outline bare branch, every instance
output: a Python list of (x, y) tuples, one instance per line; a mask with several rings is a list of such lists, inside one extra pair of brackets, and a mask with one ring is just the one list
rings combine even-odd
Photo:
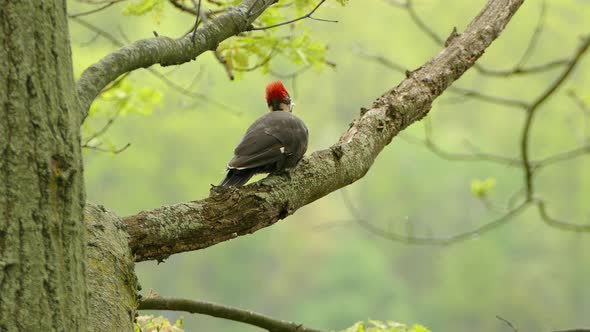
[(504, 77), (516, 75), (533, 74), (539, 73), (554, 69), (562, 66), (568, 63), (568, 59), (557, 59), (543, 64), (537, 65), (533, 65), (525, 67), (516, 67), (512, 69), (504, 70), (491, 69), (484, 67), (480, 65), (476, 67), (478, 72), (488, 76), (495, 76)]
[[(525, 109), (529, 106), (526, 102), (519, 100), (487, 95), (480, 92), (459, 87), (451, 86), (448, 90), (459, 95), (466, 97), (480, 100), (485, 102), (523, 109)], [(355, 50), (360, 56), (375, 61), (389, 69), (409, 76), (411, 73), (407, 68), (388, 59), (381, 55), (371, 54), (357, 47)]]
[(321, 332), (320, 330), (309, 328), (297, 323), (283, 321), (250, 311), (208, 302), (171, 298), (154, 297), (140, 300), (138, 309), (143, 310), (160, 310), (181, 311), (206, 315), (229, 320), (243, 323), (259, 327), (268, 331), (277, 332)]
[(568, 95), (574, 102), (578, 107), (586, 116), (590, 116), (590, 106), (585, 103), (582, 99), (574, 90), (568, 92)]
[[(452, 40), (447, 47), (398, 85), (377, 99), (371, 108), (353, 122), (350, 128), (340, 138), (338, 142), (328, 149), (319, 151), (303, 159), (290, 175), (290, 179), (280, 176), (270, 176), (256, 183), (241, 188), (227, 187), (212, 187), (210, 197), (202, 200), (182, 203), (141, 212), (124, 218), (130, 238), (129, 245), (138, 261), (153, 259), (163, 259), (174, 253), (204, 248), (269, 226), (293, 213), (300, 208), (363, 177), (367, 173), (378, 154), (400, 131), (428, 114), (434, 100), (469, 68), (500, 33), (521, 4), (523, 0), (490, 0), (479, 15), (466, 27), (466, 32)], [(521, 211), (521, 207), (511, 214)]]
[(170, 3), (175, 7), (180, 10), (191, 14), (196, 16), (197, 14), (197, 13), (196, 9), (194, 9), (186, 5), (179, 0), (169, 0)]
[(131, 143), (127, 143), (127, 144), (120, 148), (116, 149), (108, 149), (102, 148), (98, 146), (88, 145), (86, 144), (82, 145), (82, 148), (86, 148), (91, 150), (95, 150), (101, 152), (109, 153), (118, 154), (124, 151), (131, 146)]
[(94, 25), (83, 19), (76, 17), (70, 17), (71, 20), (81, 25), (94, 32), (98, 35), (106, 39), (112, 43), (113, 44), (119, 47), (123, 47), (124, 43), (117, 39), (116, 37), (102, 29)]
[(542, 31), (543, 26), (545, 21), (546, 13), (546, 1), (541, 1), (541, 7), (538, 20), (532, 35), (529, 41), (529, 43), (522, 56), (515, 66), (514, 65), (514, 70), (521, 68), (528, 60), (532, 54), (537, 44)]
[(82, 145), (82, 147), (88, 147), (93, 148), (90, 144), (93, 140), (103, 135), (112, 125), (120, 113), (120, 109), (117, 109), (114, 115), (110, 117), (109, 118), (102, 128), (97, 131), (88, 137)]
[(94, 9), (83, 12), (68, 15), (69, 18), (73, 18), (81, 16), (88, 15), (101, 11), (125, 0), (113, 0), (103, 5)]
[[(524, 67), (525, 62), (526, 62), (537, 44), (545, 17), (546, 3), (542, 2), (539, 19), (532, 36), (523, 55), (520, 60), (516, 63), (512, 69), (504, 70), (490, 69), (476, 63), (473, 68), (483, 75), (504, 77), (514, 75), (532, 74), (542, 72), (553, 69), (568, 63), (568, 59), (560, 59), (536, 66)], [(400, 0), (387, 0), (388, 3), (396, 7), (405, 8), (417, 27), (435, 43), (439, 45), (444, 45), (445, 41), (434, 30), (430, 28), (414, 9), (412, 0), (407, 0), (403, 2)]]
[(480, 92), (459, 87), (452, 87), (448, 90), (463, 96), (471, 98), (490, 103), (495, 104), (522, 109), (526, 109), (528, 107), (527, 103), (521, 100), (511, 99), (503, 97), (487, 95)]
[(400, 135), (400, 137), (410, 143), (420, 145), (425, 147), (433, 153), (443, 159), (455, 161), (476, 162), (491, 162), (513, 167), (519, 167), (521, 162), (517, 159), (503, 156), (480, 152), (466, 153), (460, 153), (450, 152), (445, 150), (437, 144), (435, 142), (437, 141), (432, 138), (432, 134), (430, 126), (427, 121), (424, 124), (425, 138), (423, 139), (418, 138), (407, 135)]
[(533, 191), (533, 174), (534, 168), (530, 158), (529, 146), (530, 144), (530, 133), (535, 115), (540, 106), (553, 94), (555, 93), (572, 72), (590, 45), (590, 35), (584, 38), (581, 44), (565, 69), (549, 87), (531, 104), (527, 110), (527, 114), (521, 136), (521, 141), (520, 145), (521, 151), (521, 156), (524, 170), (526, 189), (526, 199), (528, 200), (532, 199)]
[(590, 143), (573, 149), (555, 154), (544, 158), (540, 160), (531, 162), (531, 168), (536, 169), (541, 168), (552, 164), (568, 160), (580, 157), (586, 155), (590, 155)]
[(590, 232), (590, 224), (576, 224), (560, 220), (555, 219), (548, 215), (546, 208), (546, 203), (542, 200), (538, 200), (534, 203), (536, 203), (540, 215), (543, 220), (547, 225), (558, 228), (563, 230), (577, 232)]
[(276, 42), (267, 56), (261, 61), (254, 65), (250, 67), (244, 68), (233, 68), (237, 71), (242, 71), (244, 72), (249, 71), (253, 71), (263, 66), (269, 62), (270, 61), (277, 50), (278, 42)]
[(496, 318), (501, 321), (505, 324), (510, 328), (511, 328), (513, 332), (518, 332), (518, 331), (514, 325), (509, 321), (498, 315), (496, 315)]
[(325, 22), (334, 23), (338, 23), (338, 21), (337, 20), (333, 20), (321, 19), (312, 17), (312, 16), (315, 12), (326, 0), (321, 0), (311, 11), (304, 15), (298, 18), (284, 22), (269, 26), (263, 27), (251, 27), (247, 30), (252, 31), (256, 31), (265, 30), (294, 23), (295, 22), (308, 18), (314, 20)]
[(206, 16), (202, 10), (201, 12), (201, 0), (193, 0), (193, 2), (196, 7), (196, 18), (194, 26), (193, 37), (193, 41), (194, 41), (197, 34), (196, 33), (196, 29), (197, 31), (200, 22), (198, 21), (201, 19), (201, 15), (202, 16), (206, 18)]
[(372, 234), (382, 238), (397, 242), (414, 245), (421, 245), (444, 246), (451, 245), (471, 239), (493, 230), (505, 224), (524, 211), (530, 204), (530, 202), (524, 202), (512, 209), (507, 211), (501, 216), (496, 219), (481, 226), (473, 230), (446, 237), (425, 237), (409, 236), (384, 230), (374, 225), (366, 220), (345, 193), (343, 190), (342, 195), (344, 203), (359, 225)]
[(406, 8), (411, 18), (418, 27), (428, 36), (429, 36), (432, 41), (439, 45), (444, 45), (445, 41), (421, 19), (415, 10), (413, 4), (413, 0), (407, 0), (405, 8)]

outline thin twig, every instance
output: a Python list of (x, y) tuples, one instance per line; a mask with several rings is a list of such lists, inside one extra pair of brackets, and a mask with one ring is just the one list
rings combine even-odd
[(524, 209), (530, 205), (530, 202), (524, 202), (514, 208), (509, 210), (501, 216), (494, 220), (483, 225), (473, 230), (447, 237), (425, 237), (407, 236), (392, 232), (386, 231), (365, 220), (349, 198), (344, 190), (341, 190), (343, 200), (346, 207), (353, 216), (358, 224), (371, 233), (380, 237), (394, 241), (407, 244), (420, 245), (447, 246), (473, 238), (495, 229), (511, 220), (519, 214), (524, 211)]
[[(566, 64), (569, 59), (562, 59), (554, 60), (544, 64), (528, 67), (524, 67), (524, 63), (528, 60), (538, 41), (544, 20), (545, 16), (545, 3), (543, 3), (541, 9), (539, 20), (527, 47), (523, 55), (518, 62), (514, 65), (512, 69), (505, 70), (489, 69), (477, 63), (472, 67), (481, 74), (489, 76), (495, 76), (504, 77), (514, 75), (532, 74), (546, 71)], [(396, 0), (387, 0), (388, 3), (396, 7), (400, 7), (405, 9), (416, 26), (435, 43), (439, 45), (444, 45), (445, 41), (434, 30), (430, 28), (414, 9), (413, 0), (407, 0), (404, 2)]]
[(169, 0), (169, 1), (172, 5), (178, 9), (179, 9), (184, 12), (189, 13), (193, 15), (196, 15), (197, 13), (196, 9), (194, 9), (185, 5), (179, 0)]
[(531, 201), (533, 194), (533, 174), (534, 168), (530, 158), (530, 133), (535, 115), (540, 107), (551, 95), (555, 93), (572, 72), (590, 45), (590, 36), (586, 36), (574, 55), (565, 69), (549, 87), (529, 106), (522, 131), (520, 143), (521, 156), (523, 165), (526, 188), (526, 199)]
[(249, 71), (253, 71), (263, 66), (270, 61), (277, 50), (277, 45), (278, 47), (279, 42), (276, 42), (267, 56), (261, 61), (254, 65), (253, 66), (244, 68), (234, 67), (234, 70), (239, 71), (245, 72)]
[(297, 323), (289, 322), (269, 317), (249, 310), (245, 310), (213, 303), (183, 299), (156, 297), (142, 299), (139, 304), (138, 309), (143, 310), (161, 310), (182, 311), (201, 314), (243, 323), (259, 327), (268, 331), (279, 332), (277, 331), (290, 332), (321, 332), (320, 330), (309, 328)]
[(269, 71), (272, 75), (282, 79), (292, 79), (298, 76), (308, 70), (313, 66), (310, 65), (308, 65), (295, 71), (291, 73), (285, 74), (271, 70)]
[(390, 69), (399, 73), (405, 74), (408, 70), (407, 68), (392, 61), (384, 56), (377, 54), (372, 54), (365, 51), (359, 46), (355, 46), (353, 49), (354, 52), (362, 57), (373, 60)]
[(544, 0), (541, 4), (541, 7), (538, 20), (532, 35), (526, 48), (522, 56), (515, 66), (514, 69), (520, 68), (526, 63), (532, 54), (537, 44), (542, 31), (546, 15), (546, 3)]
[(102, 37), (106, 39), (116, 46), (120, 47), (124, 47), (124, 43), (118, 40), (116, 37), (102, 29), (78, 17), (71, 17), (72, 21), (73, 21), (79, 24), (96, 33)]
[(489, 103), (497, 104), (521, 109), (525, 109), (528, 107), (527, 103), (521, 100), (512, 99), (496, 96), (487, 95), (478, 91), (472, 90), (467, 89), (459, 87), (450, 87), (448, 91), (458, 94), (462, 96), (480, 100)]
[(413, 4), (413, 0), (406, 0), (406, 5), (405, 7), (414, 23), (434, 42), (438, 45), (444, 45), (445, 41), (424, 22), (419, 16), (415, 10)]
[(515, 67), (511, 69), (503, 70), (491, 69), (484, 67), (480, 65), (475, 67), (478, 72), (485, 75), (490, 76), (506, 77), (511, 76), (540, 73), (560, 67), (568, 63), (569, 59), (556, 59), (543, 64), (535, 65), (531, 65), (527, 67)]
[(90, 142), (95, 139), (101, 136), (108, 131), (108, 130), (116, 120), (120, 113), (120, 109), (117, 109), (114, 115), (109, 118), (103, 127), (94, 133), (89, 137), (86, 139), (82, 146), (86, 147), (90, 146)]
[(101, 152), (109, 153), (118, 154), (124, 151), (129, 147), (130, 147), (131, 143), (127, 143), (126, 145), (118, 149), (107, 149), (101, 148), (98, 146), (86, 145), (82, 145), (82, 148), (85, 148)]
[(195, 17), (196, 15), (196, 17), (194, 25), (194, 29), (192, 37), (193, 38), (193, 42), (195, 42), (196, 33), (200, 22), (199, 21), (201, 18), (201, 13), (202, 15), (201, 8), (201, 0), (193, 0), (193, 4), (197, 7)]
[(171, 80), (163, 74), (152, 68), (146, 68), (150, 73), (158, 78), (173, 90), (182, 94), (189, 97), (201, 99), (206, 102), (208, 102), (218, 106), (223, 109), (232, 113), (239, 116), (242, 112), (238, 110), (231, 106), (221, 102), (215, 100), (202, 93), (191, 91), (185, 88)]
[(539, 213), (542, 219), (547, 225), (558, 228), (562, 230), (577, 232), (590, 232), (590, 224), (576, 224), (569, 222), (564, 221), (553, 218), (547, 213), (546, 204), (543, 200), (536, 200), (535, 202), (537, 206)]
[(582, 98), (574, 91), (572, 90), (573, 91), (569, 91), (567, 95), (572, 99), (577, 106), (586, 116), (590, 116), (590, 106), (586, 104)]
[(125, 1), (126, 0), (113, 0), (100, 7), (90, 10), (83, 12), (73, 14), (69, 14), (68, 16), (69, 18), (73, 18), (86, 15), (92, 14), (103, 10), (110, 7), (115, 4)]
[(580, 157), (586, 155), (590, 155), (590, 144), (582, 146), (573, 149), (555, 154), (536, 161), (531, 162), (531, 166), (535, 169), (541, 168), (555, 163), (564, 161)]
[(501, 321), (514, 331), (514, 332), (518, 332), (518, 331), (513, 324), (509, 321), (498, 315), (496, 315), (496, 318)]
[(453, 161), (478, 162), (491, 162), (513, 167), (520, 167), (520, 161), (516, 159), (487, 153), (462, 153), (450, 152), (445, 150), (434, 142), (432, 139), (428, 138), (422, 139), (405, 134), (398, 136), (409, 143), (423, 146), (442, 159)]
[(235, 74), (234, 76), (233, 70), (229, 65), (227, 61), (219, 51), (215, 50), (213, 53), (215, 57), (218, 61), (224, 68), (229, 79), (232, 81), (235, 79)]
[(312, 16), (315, 12), (326, 0), (321, 0), (311, 11), (304, 15), (298, 18), (284, 22), (269, 26), (263, 27), (252, 27), (248, 30), (251, 31), (256, 31), (265, 30), (273, 28), (290, 24), (307, 18), (314, 20), (325, 22), (335, 23), (339, 23), (338, 22), (337, 20), (333, 20), (321, 19), (312, 17)]

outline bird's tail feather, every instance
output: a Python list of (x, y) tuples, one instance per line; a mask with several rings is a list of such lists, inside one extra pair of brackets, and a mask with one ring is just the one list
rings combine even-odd
[(238, 187), (243, 185), (248, 182), (249, 179), (256, 173), (256, 169), (230, 169), (227, 174), (224, 180), (220, 184), (220, 186), (234, 186)]

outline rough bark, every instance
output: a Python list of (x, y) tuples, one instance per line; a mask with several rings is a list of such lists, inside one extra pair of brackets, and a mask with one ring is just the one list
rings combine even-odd
[(91, 103), (105, 86), (121, 75), (139, 68), (146, 68), (156, 64), (164, 66), (180, 64), (193, 60), (199, 55), (208, 50), (215, 50), (221, 41), (247, 30), (252, 22), (270, 6), (276, 2), (275, 0), (244, 0), (241, 4), (228, 10), (214, 19), (209, 21), (198, 29), (195, 36), (190, 34), (182, 38), (176, 39), (162, 36), (138, 41), (108, 55), (84, 71), (77, 83), (77, 88), (85, 118)]
[(18, 1), (0, 0), (0, 79), (0, 232), (0, 331), (85, 331), (87, 315), (86, 284), (84, 269), (85, 251), (83, 220), (84, 192), (80, 138), (81, 111), (76, 98), (69, 43), (65, 1)]
[(377, 99), (369, 110), (362, 110), (361, 115), (331, 148), (316, 152), (304, 159), (291, 174), (290, 179), (272, 176), (241, 189), (213, 188), (209, 198), (155, 209), (124, 218), (130, 235), (130, 246), (137, 261), (165, 258), (174, 253), (199, 249), (269, 226), (293, 213), (299, 208), (357, 180), (364, 176), (381, 150), (402, 130), (428, 113), (435, 98), (472, 66), (504, 28), (524, 0), (491, 0), (460, 36), (452, 33), (443, 50), (426, 64), (411, 73), (400, 84)]
[(134, 262), (127, 244), (128, 238), (121, 218), (101, 206), (87, 204), (85, 211), (85, 216), (87, 247), (87, 274), (89, 298), (89, 325), (93, 331), (132, 331), (137, 299), (138, 282), (134, 272)]

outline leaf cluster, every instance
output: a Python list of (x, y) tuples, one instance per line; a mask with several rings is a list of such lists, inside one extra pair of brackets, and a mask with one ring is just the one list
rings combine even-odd
[(423, 326), (419, 324), (415, 324), (410, 327), (404, 324), (391, 321), (386, 321), (386, 322), (375, 320), (369, 320), (367, 323), (360, 321), (356, 323), (352, 326), (340, 332), (430, 332), (430, 330)]
[(154, 331), (163, 332), (183, 332), (182, 326), (183, 324), (183, 317), (181, 317), (173, 324), (166, 318), (162, 316), (156, 317), (152, 315), (142, 315), (137, 317), (134, 326), (134, 332), (150, 332)]

